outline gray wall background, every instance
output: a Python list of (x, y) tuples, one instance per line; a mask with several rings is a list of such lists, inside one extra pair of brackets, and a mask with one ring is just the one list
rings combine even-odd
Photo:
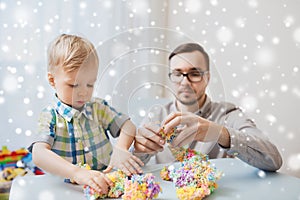
[(0, 113), (0, 145), (6, 145), (12, 149), (28, 146), (34, 133), (39, 112), (52, 100), (53, 92), (46, 80), (46, 48), (52, 39), (62, 33), (79, 34), (91, 40), (98, 49), (101, 59), (99, 77), (95, 95), (105, 98), (117, 109), (129, 113), (134, 121), (138, 122), (147, 110), (146, 99), (160, 103), (161, 99), (172, 97), (167, 78), (167, 56), (172, 49), (183, 42), (198, 42), (204, 45), (211, 57), (213, 78), (210, 83), (208, 92), (214, 100), (226, 100), (241, 106), (256, 122), (259, 126), (278, 147), (284, 159), (284, 165), (280, 171), (300, 177), (299, 118), (300, 82), (299, 78), (300, 68), (300, 2), (296, 0), (260, 0), (209, 0), (166, 0), (162, 1), (136, 0), (62, 1), (58, 0), (48, 1), (11, 1), (0, 0)]

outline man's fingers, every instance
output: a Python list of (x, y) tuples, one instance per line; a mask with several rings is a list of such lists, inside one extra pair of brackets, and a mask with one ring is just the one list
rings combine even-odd
[(144, 128), (150, 131), (150, 133), (154, 134), (159, 132), (160, 128), (160, 126), (154, 123), (146, 123), (148, 124), (144, 124)]
[[(147, 143), (142, 144), (137, 142), (135, 142), (134, 147), (135, 147), (135, 151), (138, 153), (143, 153), (154, 154), (158, 151), (162, 151), (163, 149), (164, 148), (160, 146), (155, 144), (154, 142), (152, 146), (154, 147), (150, 148), (149, 146), (145, 146), (146, 144)], [(156, 147), (158, 148), (155, 148)]]
[(195, 132), (191, 127), (187, 127), (180, 131), (180, 132), (174, 139), (172, 142), (172, 146), (177, 147), (181, 147), (194, 141), (195, 139)]
[(177, 116), (173, 118), (165, 123), (164, 124), (164, 131), (167, 133), (171, 132), (175, 127), (180, 125), (180, 124), (184, 123), (183, 120), (183, 116), (181, 115), (175, 115)]

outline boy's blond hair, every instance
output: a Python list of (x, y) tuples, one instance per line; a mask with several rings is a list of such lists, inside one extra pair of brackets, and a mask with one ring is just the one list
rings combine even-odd
[(62, 67), (64, 71), (68, 72), (74, 70), (78, 68), (90, 57), (95, 59), (97, 64), (99, 61), (98, 56), (94, 46), (91, 42), (84, 38), (74, 35), (62, 34), (55, 39), (49, 46), (48, 51), (48, 71), (53, 72), (57, 69)]

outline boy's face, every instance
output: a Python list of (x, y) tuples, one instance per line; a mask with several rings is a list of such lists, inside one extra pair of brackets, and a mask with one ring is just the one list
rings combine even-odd
[(98, 70), (98, 64), (94, 58), (95, 57), (90, 57), (83, 63), (81, 67), (77, 69), (70, 72), (65, 72), (62, 68), (58, 70), (53, 74), (49, 73), (48, 74), (49, 83), (55, 88), (58, 98), (64, 103), (74, 108), (79, 109), (83, 107), (85, 103), (91, 99), (93, 92), (95, 82), (96, 82)]

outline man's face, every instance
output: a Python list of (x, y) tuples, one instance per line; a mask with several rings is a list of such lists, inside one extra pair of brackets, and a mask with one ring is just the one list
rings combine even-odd
[[(185, 75), (182, 80), (176, 83), (173, 82), (177, 98), (182, 104), (187, 105), (192, 105), (198, 102), (205, 94), (205, 90), (207, 86), (209, 78), (209, 73), (202, 75), (202, 80), (197, 82), (193, 82), (189, 81)], [(170, 72), (176, 73), (180, 75), (180, 73), (186, 74), (196, 72), (196, 76), (198, 72), (204, 72), (208, 70), (206, 64), (205, 59), (202, 53), (198, 51), (191, 52), (178, 54), (172, 57), (170, 61)]]

